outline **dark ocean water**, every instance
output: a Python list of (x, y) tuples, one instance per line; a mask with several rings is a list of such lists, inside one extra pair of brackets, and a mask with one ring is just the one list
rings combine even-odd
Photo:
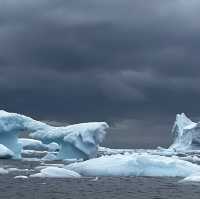
[(179, 179), (175, 178), (160, 178), (138, 177), (120, 177), (110, 178), (106, 177), (100, 178), (96, 181), (92, 178), (70, 179), (53, 179), (49, 178), (45, 179), (36, 178), (22, 179), (15, 179), (11, 176), (4, 175), (0, 177), (0, 199), (23, 199), (21, 198), (29, 199), (71, 199), (69, 198), (78, 199), (110, 199), (112, 198), (121, 199), (173, 199), (178, 198), (183, 199), (188, 199), (192, 198), (199, 199), (200, 197), (200, 186), (196, 185), (188, 185), (177, 183)]
[[(97, 179), (93, 178), (87, 178), (73, 179), (67, 178), (63, 179), (47, 178), (38, 178), (18, 179), (13, 178), (18, 175), (27, 175), (38, 172), (34, 167), (44, 164), (40, 162), (28, 161), (0, 160), (0, 167), (9, 168), (30, 169), (27, 171), (13, 171), (8, 174), (0, 175), (0, 199), (73, 199), (112, 199), (110, 198), (119, 199), (200, 199), (200, 185), (196, 184), (184, 184), (177, 182), (182, 178), (168, 178), (164, 177), (160, 178), (156, 177), (101, 177)], [(55, 163), (62, 163), (60, 162), (52, 162)]]

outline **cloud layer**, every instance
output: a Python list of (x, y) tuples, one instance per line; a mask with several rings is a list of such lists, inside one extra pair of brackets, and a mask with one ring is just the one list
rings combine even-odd
[[(119, 147), (129, 141), (128, 145), (133, 146), (136, 142), (130, 142), (129, 136), (134, 140), (139, 140), (139, 145), (152, 146), (156, 144), (168, 144), (170, 126), (177, 112), (186, 112), (192, 117), (197, 117), (200, 113), (198, 109), (198, 104), (200, 97), (200, 70), (199, 66), (200, 60), (199, 52), (200, 46), (199, 37), (200, 33), (199, 20), (199, 15), (200, 2), (196, 0), (187, 1), (181, 0), (166, 1), (162, 0), (153, 0), (150, 5), (144, 0), (133, 1), (129, 0), (102, 0), (68, 1), (60, 0), (56, 1), (22, 0), (2, 0), (0, 4), (0, 93), (1, 100), (0, 108), (31, 115), (40, 119), (73, 122), (78, 122), (98, 120), (107, 120), (118, 128), (111, 135), (109, 143)], [(126, 123), (126, 130), (118, 127)], [(156, 140), (161, 134), (162, 140)], [(142, 143), (142, 138), (147, 141)]]

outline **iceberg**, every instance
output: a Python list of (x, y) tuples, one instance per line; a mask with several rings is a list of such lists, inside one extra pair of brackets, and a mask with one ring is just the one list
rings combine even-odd
[[(21, 144), (17, 135), (24, 131), (29, 133), (32, 138), (42, 140), (46, 144), (54, 142), (58, 143), (60, 145), (60, 149), (57, 158), (60, 159), (74, 159), (72, 158), (81, 159), (88, 159), (96, 156), (98, 150), (98, 146), (103, 140), (106, 134), (106, 129), (109, 127), (107, 123), (103, 122), (94, 122), (77, 124), (63, 127), (57, 127), (51, 126), (45, 123), (38, 121), (26, 116), (15, 113), (9, 113), (5, 111), (1, 110), (0, 113), (0, 144), (2, 144), (12, 151), (14, 152), (14, 158), (21, 158), (21, 153), (22, 145), (28, 140), (22, 140)], [(36, 145), (41, 144), (35, 142)], [(53, 146), (51, 144), (51, 149)]]
[(49, 166), (51, 167), (47, 167), (41, 170), (40, 173), (35, 173), (37, 174), (30, 175), (30, 177), (34, 177), (47, 178), (45, 177), (52, 178), (80, 178), (81, 176), (77, 173), (73, 171), (62, 168), (56, 167)]
[(9, 113), (5, 111), (1, 110), (0, 111), (0, 144), (2, 144), (12, 151), (13, 151), (14, 154), (14, 158), (21, 158), (21, 149), (22, 149), (21, 145), (18, 141), (18, 134), (22, 133), (21, 132), (29, 130), (30, 131), (34, 131), (44, 127), (48, 125), (46, 125), (40, 122), (34, 120), (30, 118), (19, 114), (13, 113)]
[(168, 148), (177, 151), (196, 150), (200, 149), (200, 123), (195, 123), (190, 120), (184, 113), (180, 114), (177, 114), (176, 119), (176, 120), (172, 129), (172, 133), (174, 138), (173, 144)]
[(185, 177), (191, 175), (196, 172), (200, 172), (200, 166), (186, 161), (171, 157), (167, 157), (156, 155), (151, 155), (146, 153), (140, 154), (135, 153), (130, 155), (131, 154), (120, 155), (122, 154), (108, 156), (104, 156), (97, 158), (88, 160), (83, 162), (75, 163), (65, 166), (64, 168), (75, 171), (84, 176), (158, 176), (177, 177), (177, 176), (181, 177)]
[(106, 129), (109, 127), (107, 123), (103, 122), (91, 122), (89, 123), (82, 123), (68, 126), (64, 127), (53, 127), (36, 131), (30, 134), (31, 137), (42, 140), (44, 143), (48, 143), (53, 141), (59, 144), (60, 144), (60, 150), (57, 156), (58, 159), (84, 159), (84, 160), (92, 158), (96, 156), (97, 154), (99, 144), (103, 141), (106, 134)]

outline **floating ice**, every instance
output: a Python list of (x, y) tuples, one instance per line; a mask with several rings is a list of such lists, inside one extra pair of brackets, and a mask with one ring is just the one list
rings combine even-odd
[(168, 148), (170, 149), (173, 149), (177, 151), (193, 150), (200, 149), (200, 123), (195, 123), (190, 120), (184, 113), (180, 114), (177, 114), (175, 123), (174, 124), (172, 131), (174, 137), (174, 141), (172, 145)]
[(43, 169), (39, 172), (41, 173), (34, 174), (29, 176), (32, 177), (37, 177), (46, 178), (44, 177), (53, 178), (77, 178), (82, 177), (79, 174), (73, 171), (62, 168), (56, 167), (47, 167)]
[(18, 179), (28, 179), (28, 177), (27, 176), (19, 175), (21, 176), (16, 176), (13, 178)]
[(191, 163), (186, 161), (170, 157), (166, 157), (157, 155), (144, 154), (140, 154), (122, 155), (118, 154), (118, 155), (107, 156), (103, 156), (99, 158), (88, 160), (84, 162), (70, 164), (65, 167), (67, 169), (73, 170), (79, 173), (84, 176), (166, 176), (173, 177), (177, 176), (184, 177), (200, 171), (200, 166)]
[(0, 174), (8, 174), (9, 173), (6, 169), (2, 168), (0, 168)]
[(25, 155), (31, 155), (35, 156), (33, 155), (38, 156), (39, 155), (40, 156), (48, 154), (48, 151), (44, 151), (32, 150), (22, 150), (22, 154)]
[(200, 173), (195, 173), (197, 174), (193, 174), (187, 177), (180, 181), (181, 182), (185, 183), (186, 182), (196, 182), (200, 183)]
[(9, 159), (13, 157), (14, 157), (14, 153), (9, 149), (5, 146), (1, 144), (0, 145), (0, 158), (3, 159)]
[[(21, 145), (18, 140), (18, 134), (23, 131), (28, 131), (33, 138), (40, 139), (46, 143), (57, 142), (61, 147), (57, 158), (62, 159), (72, 158), (81, 159), (87, 159), (96, 156), (97, 152), (98, 145), (102, 142), (105, 136), (108, 125), (104, 122), (95, 122), (72, 125), (64, 127), (54, 127), (46, 124), (42, 122), (38, 121), (26, 116), (14, 113), (9, 113), (2, 110), (0, 113), (0, 144), (2, 144), (14, 152), (15, 158), (21, 158)], [(22, 142), (24, 143), (24, 139)]]
[(7, 170), (9, 173), (12, 172), (18, 172), (25, 171), (29, 171), (29, 169), (25, 169), (13, 168), (7, 168)]

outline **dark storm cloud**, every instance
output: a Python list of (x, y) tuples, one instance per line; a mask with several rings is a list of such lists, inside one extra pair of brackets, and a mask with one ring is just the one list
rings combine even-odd
[[(188, 1), (184, 0), (154, 0), (149, 3), (145, 0), (138, 0), (134, 1), (128, 0), (84, 0), (68, 1), (60, 0), (56, 1), (22, 0), (2, 0), (0, 4), (0, 86), (1, 108), (27, 114), (45, 120), (76, 122), (96, 120), (107, 120), (115, 126), (113, 131), (121, 133), (116, 133), (116, 140), (123, 145), (122, 137), (130, 137), (142, 143), (142, 137), (146, 139), (145, 146), (149, 146), (155, 140), (154, 144), (160, 142), (166, 144), (169, 136), (169, 130), (175, 113), (184, 111), (192, 117), (197, 117), (200, 113), (198, 109), (198, 104), (200, 97), (199, 80), (200, 70), (199, 65), (200, 61), (199, 50), (200, 50), (199, 1), (195, 0)], [(160, 134), (164, 136), (164, 141), (156, 140)], [(115, 138), (109, 137), (108, 144)], [(119, 125), (126, 125), (125, 129)]]

